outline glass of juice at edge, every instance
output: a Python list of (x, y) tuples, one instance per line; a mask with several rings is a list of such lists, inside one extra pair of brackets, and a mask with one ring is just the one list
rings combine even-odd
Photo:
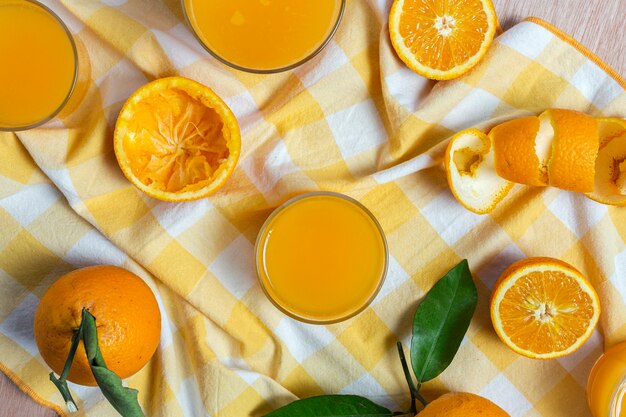
[(593, 417), (626, 417), (626, 341), (607, 350), (598, 360), (595, 364), (589, 376), (587, 387), (587, 393), (588, 403)]
[(367, 307), (376, 296), (383, 283), (388, 265), (388, 248), (382, 228), (369, 210), (355, 200), (339, 193), (323, 192), (314, 192), (300, 195), (289, 200), (277, 208), (264, 223), (256, 240), (255, 254), (258, 277), (262, 288), (271, 302), (288, 316), (307, 323), (326, 324), (338, 322), (354, 316)]
[(315, 56), (330, 40), (338, 27), (347, 0), (181, 0), (186, 20), (196, 37), (208, 52), (224, 63), (239, 70), (257, 73), (273, 73), (287, 70), (297, 67)]
[(28, 129), (41, 125), (55, 116), (68, 101), (75, 85), (78, 73), (77, 50), (71, 34), (60, 18), (44, 5), (32, 0), (0, 0), (0, 78), (0, 131), (15, 131)]

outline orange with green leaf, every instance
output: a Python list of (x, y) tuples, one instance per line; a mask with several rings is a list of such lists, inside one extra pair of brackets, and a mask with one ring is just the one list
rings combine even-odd
[(98, 385), (107, 399), (121, 415), (131, 417), (144, 415), (137, 401), (137, 391), (122, 387), (121, 379), (131, 376), (144, 367), (154, 354), (159, 343), (161, 315), (155, 296), (145, 282), (133, 273), (115, 266), (94, 266), (73, 271), (56, 280), (42, 297), (36, 312), (34, 322), (34, 335), (39, 351), (46, 362), (59, 377), (51, 373), (50, 377), (62, 394), (70, 410), (77, 409), (66, 382), (67, 380), (83, 385)]
[[(451, 270), (433, 286), (416, 310), (413, 320), (410, 355), (413, 377), (405, 358), (402, 344), (398, 341), (397, 346), (404, 374), (408, 385), (411, 402), (410, 410), (394, 412), (367, 399), (356, 395), (326, 395), (313, 397), (296, 401), (270, 413), (264, 417), (292, 417), (349, 416), (388, 417), (402, 415), (418, 415), (416, 401), (421, 402), (424, 407), (419, 413), (419, 417), (509, 417), (506, 412), (489, 400), (474, 394), (466, 393), (448, 393), (429, 403), (419, 394), (422, 384), (434, 379), (449, 366), (461, 344), (477, 305), (477, 291), (467, 261), (464, 260)], [(418, 384), (414, 383), (414, 376)]]

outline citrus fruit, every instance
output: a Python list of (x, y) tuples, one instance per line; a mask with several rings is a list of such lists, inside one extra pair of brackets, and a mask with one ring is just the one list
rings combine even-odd
[(415, 416), (420, 417), (510, 417), (508, 413), (501, 409), (498, 405), (483, 397), (474, 394), (462, 392), (454, 392), (445, 394), (431, 402), (420, 412)]
[(600, 313), (600, 305), (598, 297), (594, 289), (578, 270), (564, 262), (553, 258), (535, 257), (515, 262), (504, 271), (496, 282), (492, 292), (490, 308), (492, 321), (495, 331), (503, 342), (516, 352), (531, 358), (546, 359), (563, 356), (575, 351), (589, 338), (598, 321)]
[(599, 139), (599, 147), (601, 148), (604, 146), (614, 138), (623, 134), (626, 130), (626, 120), (617, 118), (597, 118), (598, 131)]
[(389, 26), (391, 42), (401, 60), (410, 68), (421, 75), (431, 79), (444, 80), (455, 78), (465, 73), (475, 66), (485, 54), (493, 39), (497, 25), (497, 17), (491, 0), (394, 0), (389, 17)]
[(548, 182), (547, 172), (542, 165), (536, 150), (536, 139), (540, 129), (540, 121), (538, 117), (530, 116), (504, 122), (490, 130), (489, 136), (493, 144), (495, 167), (497, 174), (503, 178), (516, 183), (525, 184), (533, 186), (546, 186)]
[(598, 202), (609, 205), (623, 206), (626, 205), (626, 122), (619, 119), (599, 119), (598, 122), (601, 147), (600, 147), (595, 164), (595, 171), (594, 188), (593, 192), (587, 194), (588, 197)]
[(576, 111), (561, 109), (548, 109), (540, 117), (544, 116), (549, 118), (554, 132), (552, 147), (552, 155), (548, 164), (548, 176), (550, 185), (567, 190), (585, 193), (593, 191), (594, 185), (595, 163), (599, 147), (598, 128), (597, 121), (592, 117)]
[(132, 184), (151, 197), (167, 201), (186, 201), (202, 198), (214, 192), (224, 184), (235, 168), (240, 153), (241, 141), (238, 124), (234, 115), (225, 103), (209, 88), (195, 81), (181, 77), (170, 77), (156, 80), (138, 89), (124, 104), (117, 121), (114, 134), (114, 149), (120, 168)]
[[(96, 319), (99, 347), (108, 368), (122, 378), (129, 377), (141, 369), (153, 355), (159, 343), (161, 317), (156, 299), (149, 287), (136, 275), (119, 267), (109, 266), (94, 266), (73, 271), (61, 277), (50, 286), (41, 299), (35, 314), (34, 325), (35, 340), (42, 357), (54, 372), (60, 374), (65, 364), (74, 334), (80, 325), (83, 308), (87, 309)], [(88, 363), (83, 344), (79, 343), (67, 380), (83, 385), (96, 385)]]
[(460, 203), (469, 210), (479, 214), (491, 212), (495, 207), (508, 193), (514, 184), (498, 176), (494, 168), (494, 155), (489, 137), (477, 129), (466, 129), (453, 136), (449, 143), (444, 156), (444, 166), (446, 171), (448, 183), (453, 194)]

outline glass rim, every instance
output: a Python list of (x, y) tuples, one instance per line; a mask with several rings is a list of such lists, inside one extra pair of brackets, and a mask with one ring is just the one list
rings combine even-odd
[[(298, 321), (310, 324), (324, 325), (338, 323), (350, 319), (362, 312), (372, 303), (379, 293), (386, 279), (389, 266), (389, 249), (386, 236), (379, 222), (369, 209), (357, 200), (342, 193), (327, 191), (315, 191), (313, 192), (305, 192), (289, 199), (274, 209), (261, 226), (254, 247), (254, 255), (255, 267), (259, 283), (268, 300), (279, 310), (286, 315)], [(325, 320), (320, 320), (303, 317), (287, 309), (275, 300), (266, 287), (261, 276), (261, 272), (259, 266), (259, 250), (262, 243), (264, 233), (273, 219), (288, 207), (297, 202), (303, 199), (321, 196), (327, 196), (339, 198), (353, 204), (359, 208), (372, 220), (382, 239), (384, 255), (384, 265), (378, 282), (376, 287), (368, 299), (358, 308), (346, 315), (337, 318)]]
[(612, 393), (609, 411), (609, 417), (619, 417), (625, 410), (620, 409), (622, 403), (626, 397), (626, 376), (624, 376), (620, 383)]
[(273, 74), (287, 71), (298, 67), (312, 59), (322, 51), (332, 39), (338, 29), (344, 13), (347, 0), (340, 0), (340, 8), (333, 26), (332, 30), (322, 43), (312, 52), (304, 58), (292, 64), (283, 67), (268, 69), (258, 69), (245, 67), (229, 61), (222, 57), (214, 51), (207, 45), (204, 42), (196, 31), (187, 12), (187, 9), (185, 5), (185, 0), (180, 0), (185, 21), (187, 25), (196, 39), (205, 50), (212, 56), (222, 63), (232, 68), (242, 71), (255, 74)]
[(57, 116), (69, 101), (73, 93), (77, 83), (79, 66), (78, 59), (78, 53), (75, 41), (73, 36), (66, 24), (63, 21), (51, 8), (37, 0), (18, 0), (29, 3), (41, 8), (58, 22), (66, 34), (71, 45), (74, 58), (74, 75), (70, 87), (66, 96), (59, 106), (49, 115), (37, 121), (27, 125), (13, 126), (4, 126), (0, 123), (0, 131), (14, 132), (28, 130), (43, 125)]

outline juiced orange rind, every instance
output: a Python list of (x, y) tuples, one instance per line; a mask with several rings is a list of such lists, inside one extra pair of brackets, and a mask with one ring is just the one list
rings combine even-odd
[(497, 175), (494, 168), (494, 154), (491, 143), (490, 138), (482, 132), (476, 129), (468, 129), (458, 133), (450, 140), (444, 156), (444, 164), (450, 189), (457, 200), (467, 209), (478, 214), (484, 214), (492, 211), (495, 207), (508, 193), (514, 184), (502, 178)]
[(161, 200), (174, 202), (194, 200), (208, 196), (224, 185), (234, 169), (240, 154), (241, 140), (237, 120), (226, 104), (209, 88), (195, 81), (181, 77), (171, 77), (156, 80), (138, 89), (124, 104), (117, 121), (114, 134), (114, 151), (121, 170), (131, 183), (148, 195)]

